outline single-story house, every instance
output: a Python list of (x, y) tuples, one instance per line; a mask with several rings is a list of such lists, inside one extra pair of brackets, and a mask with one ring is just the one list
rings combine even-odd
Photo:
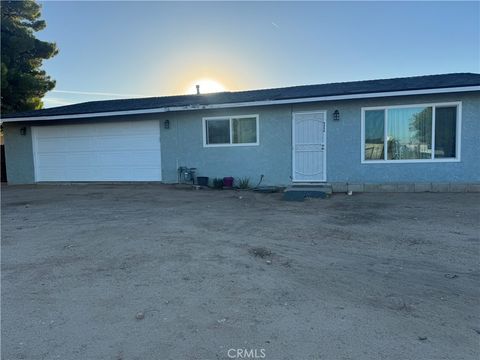
[(179, 180), (179, 167), (196, 168), (196, 176), (249, 178), (254, 185), (263, 174), (263, 185), (291, 185), (297, 183), (331, 183), (335, 191), (353, 190), (414, 191), (480, 191), (480, 74), (468, 73), (447, 74), (376, 80), (335, 83), (235, 92), (99, 101), (95, 101), (2, 116), (8, 183), (25, 184), (48, 182), (87, 182), (140, 181), (174, 183)]

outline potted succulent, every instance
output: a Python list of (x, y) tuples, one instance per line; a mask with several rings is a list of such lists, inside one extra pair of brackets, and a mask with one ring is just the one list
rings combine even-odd
[(224, 177), (223, 180), (223, 187), (228, 188), (232, 188), (233, 186), (234, 178), (232, 177)]

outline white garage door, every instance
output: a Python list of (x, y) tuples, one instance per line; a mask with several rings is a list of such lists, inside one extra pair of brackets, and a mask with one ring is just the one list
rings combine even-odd
[(160, 128), (160, 121), (139, 121), (137, 122), (112, 122), (32, 127), (35, 176), (36, 182), (47, 181), (161, 181)]

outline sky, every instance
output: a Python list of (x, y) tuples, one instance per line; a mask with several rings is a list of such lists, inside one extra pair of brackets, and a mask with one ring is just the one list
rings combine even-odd
[(42, 1), (42, 17), (47, 21), (47, 28), (36, 35), (41, 39), (56, 42), (60, 52), (56, 57), (45, 61), (43, 67), (56, 81), (56, 88), (44, 97), (45, 108), (93, 100), (185, 94), (194, 92), (194, 85), (200, 82), (202, 92), (224, 88), (229, 91), (360, 80), (458, 72), (480, 72), (480, 2), (206, 2), (173, 2), (81, 1), (71, 2)]

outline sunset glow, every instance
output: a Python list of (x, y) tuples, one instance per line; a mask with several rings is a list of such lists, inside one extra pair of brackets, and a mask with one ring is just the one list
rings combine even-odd
[(226, 89), (220, 82), (210, 79), (205, 78), (203, 79), (199, 79), (192, 82), (190, 84), (187, 88), (186, 93), (187, 94), (196, 94), (196, 85), (200, 85), (200, 93), (202, 94), (206, 93), (210, 93), (226, 91)]

